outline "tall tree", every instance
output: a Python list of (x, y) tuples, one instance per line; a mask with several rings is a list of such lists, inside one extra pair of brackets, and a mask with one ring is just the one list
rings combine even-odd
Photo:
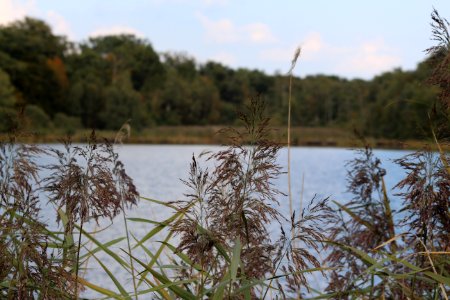
[(0, 27), (0, 67), (4, 69), (9, 75), (13, 84), (20, 94), (20, 104), (35, 104), (39, 105), (48, 113), (52, 115), (64, 106), (63, 100), (67, 86), (67, 82), (63, 82), (65, 77), (62, 59), (64, 52), (67, 48), (67, 43), (65, 38), (54, 35), (48, 25), (42, 21), (28, 17), (23, 20), (15, 22), (7, 26)]
[(14, 106), (16, 101), (15, 94), (14, 96), (15, 91), (10, 81), (8, 74), (0, 68), (0, 128), (0, 132), (6, 132), (12, 130), (15, 125), (16, 115), (16, 111), (15, 113)]

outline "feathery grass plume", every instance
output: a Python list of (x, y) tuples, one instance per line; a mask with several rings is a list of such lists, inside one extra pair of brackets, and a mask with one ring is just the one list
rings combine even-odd
[[(202, 170), (193, 155), (190, 167), (189, 179), (182, 182), (193, 192), (185, 195), (189, 199), (186, 201), (178, 201), (177, 204), (182, 210), (186, 210), (188, 217), (175, 224), (171, 231), (181, 235), (181, 239), (177, 249), (180, 251), (186, 251), (188, 255), (194, 263), (199, 264), (204, 268), (207, 266), (214, 267), (215, 257), (216, 254), (213, 251), (213, 237), (208, 234), (210, 230), (209, 221), (206, 209), (207, 203), (211, 196), (211, 179), (207, 170)], [(220, 236), (215, 236), (216, 239), (221, 240)], [(199, 230), (199, 227), (206, 230), (205, 231)]]
[(301, 47), (297, 47), (296, 51), (294, 53), (293, 58), (291, 62), (291, 66), (288, 72), (289, 75), (292, 75), (292, 73), (296, 65), (298, 59), (301, 53)]
[(37, 156), (42, 155), (44, 151), (38, 147), (33, 145), (16, 144), (13, 136), (8, 143), (0, 143), (0, 276), (0, 297), (7, 299), (68, 299), (73, 298), (75, 284), (71, 274), (63, 268), (59, 256), (58, 249), (48, 249), (48, 243), (58, 244), (48, 232), (43, 224), (39, 222), (40, 215), (38, 190), (40, 184), (39, 167), (36, 163)]
[(437, 123), (438, 135), (442, 135), (442, 138), (450, 138), (449, 134), (450, 120), (450, 37), (450, 23), (444, 18), (440, 16), (436, 9), (434, 9), (431, 15), (432, 21), (432, 39), (436, 41), (437, 44), (425, 50), (430, 56), (430, 62), (433, 68), (432, 74), (428, 80), (429, 83), (440, 88), (440, 92), (437, 101), (430, 117), (433, 122)]
[[(406, 177), (395, 186), (403, 191), (397, 195), (403, 197), (403, 210), (406, 214), (402, 224), (408, 227), (409, 231), (413, 235), (406, 239), (407, 245), (416, 252), (423, 251), (423, 246), (432, 251), (450, 251), (450, 176), (439, 154), (426, 149), (406, 156), (394, 161), (401, 166), (406, 172)], [(442, 274), (446, 276), (450, 276), (450, 263), (448, 262), (449, 256), (444, 257), (435, 263), (440, 264)], [(426, 268), (431, 266), (428, 261), (422, 257), (418, 260), (414, 261), (416, 265)], [(446, 154), (446, 160), (450, 159), (450, 155)], [(427, 284), (423, 284), (422, 288), (426, 289)], [(420, 244), (417, 242), (417, 236), (420, 240)], [(428, 289), (433, 288), (428, 285)]]
[(222, 132), (228, 134), (232, 143), (228, 148), (211, 155), (209, 159), (215, 161), (217, 165), (213, 173), (212, 188), (212, 193), (207, 210), (211, 228), (215, 232), (222, 232), (231, 249), (234, 241), (239, 238), (243, 246), (241, 256), (244, 267), (243, 273), (250, 278), (260, 278), (272, 269), (270, 255), (274, 248), (267, 231), (267, 225), (274, 220), (279, 220), (280, 214), (273, 205), (278, 205), (277, 196), (282, 193), (274, 187), (273, 182), (281, 173), (281, 167), (277, 164), (276, 160), (280, 145), (269, 140), (268, 135), (270, 131), (268, 127), (269, 119), (264, 116), (264, 103), (257, 98), (252, 98), (246, 114), (241, 113), (239, 117), (246, 129), (241, 133), (231, 129)]
[[(398, 221), (393, 218), (394, 213), (391, 209), (384, 182), (385, 170), (381, 168), (380, 161), (374, 157), (371, 149), (367, 147), (359, 151), (361, 155), (349, 163), (349, 190), (355, 197), (346, 204), (338, 204), (339, 221), (333, 231), (334, 237), (330, 243), (331, 252), (327, 259), (331, 266), (339, 268), (332, 272), (327, 290), (345, 300), (356, 293), (370, 293), (370, 297), (389, 297), (397, 299), (413, 298), (430, 299), (439, 294), (439, 289), (446, 298), (442, 283), (448, 278), (450, 265), (448, 260), (449, 238), (449, 229), (450, 177), (438, 154), (427, 151), (418, 151), (395, 161), (408, 172), (406, 177), (395, 186), (401, 191), (396, 195), (403, 199), (403, 205), (400, 212), (406, 215), (403, 221)], [(439, 270), (438, 277), (434, 277), (427, 269)], [(430, 251), (441, 255), (430, 256)], [(428, 255), (428, 260), (421, 253)], [(396, 235), (396, 230), (402, 233)]]
[(330, 238), (327, 233), (330, 229), (330, 225), (334, 225), (335, 217), (334, 212), (328, 204), (329, 199), (327, 198), (317, 201), (315, 196), (310, 202), (300, 213), (296, 218), (295, 210), (290, 220), (291, 232), (295, 232), (294, 237), (290, 238), (286, 237), (285, 231), (281, 228), (282, 233), (280, 238), (277, 243), (276, 254), (273, 259), (275, 274), (277, 270), (281, 270), (283, 274), (287, 274), (283, 279), (285, 283), (277, 279), (277, 285), (284, 295), (297, 295), (298, 297), (306, 292), (310, 292), (310, 285), (307, 279), (305, 270), (309, 270), (314, 269), (321, 272), (325, 277), (324, 269), (318, 255), (325, 247), (325, 242)]
[(122, 144), (124, 140), (130, 137), (131, 131), (131, 127), (129, 123), (130, 123), (131, 119), (130, 119), (126, 122), (124, 123), (116, 134), (114, 141), (114, 144)]
[[(200, 287), (190, 288), (198, 292), (199, 297), (204, 296), (203, 291), (210, 291), (218, 285), (227, 283), (228, 288), (221, 291), (223, 297), (240, 298), (244, 296), (239, 293), (241, 287), (269, 276), (275, 277), (269, 280), (269, 285), (256, 284), (250, 285), (248, 296), (265, 298), (272, 287), (273, 279), (278, 289), (274, 291), (282, 297), (309, 287), (304, 273), (314, 267), (316, 272), (322, 270), (320, 262), (313, 253), (322, 248), (322, 243), (326, 238), (324, 231), (327, 225), (327, 220), (332, 220), (332, 212), (325, 200), (312, 203), (301, 213), (301, 218), (297, 220), (294, 213), (291, 220), (292, 232), (299, 232), (291, 238), (286, 237), (283, 230), (280, 239), (272, 241), (267, 228), (272, 221), (278, 222), (284, 218), (276, 208), (279, 196), (287, 196), (275, 188), (273, 182), (282, 172), (276, 161), (280, 144), (272, 142), (268, 138), (270, 131), (268, 127), (269, 119), (264, 116), (264, 104), (257, 98), (253, 98), (245, 113), (239, 115), (245, 126), (243, 131), (229, 128), (220, 131), (228, 136), (231, 144), (226, 149), (202, 155), (215, 165), (211, 172), (200, 167), (197, 159), (193, 156), (188, 180), (184, 182), (192, 192), (186, 195), (188, 200), (176, 202), (178, 209), (187, 212), (185, 218), (172, 226), (172, 231), (179, 235), (181, 239), (177, 249), (186, 254), (192, 262), (180, 270), (179, 275), (180, 281), (197, 277)], [(233, 255), (237, 264), (234, 270), (224, 251)], [(227, 281), (230, 274), (235, 274), (236, 279)], [(235, 258), (236, 250), (240, 259)], [(294, 245), (294, 239), (300, 243)]]
[[(223, 257), (217, 255), (217, 250), (212, 246), (218, 243), (228, 250), (235, 248), (235, 242), (239, 241), (242, 246), (240, 257), (242, 264), (239, 273), (246, 278), (260, 279), (273, 271), (272, 256), (275, 247), (270, 238), (267, 227), (271, 221), (278, 220), (282, 217), (273, 205), (278, 205), (277, 196), (281, 194), (273, 185), (273, 181), (281, 174), (281, 169), (275, 162), (280, 145), (269, 140), (268, 118), (264, 117), (264, 104), (254, 97), (247, 109), (247, 114), (241, 113), (239, 117), (245, 125), (242, 132), (230, 128), (220, 131), (228, 136), (231, 144), (226, 149), (208, 155), (207, 160), (214, 162), (215, 168), (211, 173), (202, 170), (194, 157), (191, 166), (190, 179), (184, 183), (194, 192), (188, 195), (189, 201), (180, 203), (184, 208), (196, 201), (196, 206), (190, 209), (187, 218), (171, 229), (182, 237), (179, 249), (185, 251), (194, 262), (209, 266), (208, 270), (215, 283), (223, 277), (228, 267)], [(229, 296), (239, 285), (230, 285)]]
[(221, 278), (224, 274), (224, 270), (225, 266), (224, 261), (219, 258), (219, 254), (216, 245), (225, 243), (222, 232), (213, 232), (211, 227), (207, 209), (208, 202), (212, 195), (211, 177), (207, 169), (203, 170), (193, 155), (190, 167), (189, 179), (182, 182), (188, 187), (191, 192), (185, 195), (188, 200), (181, 200), (174, 203), (178, 208), (178, 211), (185, 211), (185, 217), (172, 225), (171, 231), (180, 236), (180, 241), (176, 249), (181, 253), (186, 253), (190, 261), (189, 266), (183, 260), (180, 263), (182, 267), (179, 271), (178, 278), (181, 280), (193, 278), (198, 278), (198, 281), (192, 283), (192, 290), (196, 292), (201, 299), (206, 289), (215, 285)]
[[(448, 170), (448, 153), (443, 152), (436, 137), (434, 128), (431, 129), (440, 153), (434, 153), (427, 149), (421, 150), (394, 161), (406, 171), (406, 177), (397, 184), (396, 188), (401, 191), (396, 194), (403, 200), (400, 212), (406, 215), (401, 222), (394, 220), (383, 178), (385, 171), (381, 169), (379, 160), (374, 158), (371, 150), (367, 146), (362, 156), (349, 164), (349, 189), (356, 197), (345, 205), (339, 204), (340, 224), (335, 230), (335, 239), (330, 243), (333, 249), (328, 259), (331, 265), (344, 267), (339, 271), (333, 272), (327, 290), (344, 299), (352, 297), (356, 293), (369, 294), (370, 298), (387, 297), (398, 299), (437, 299), (441, 296), (447, 299), (444, 283), (448, 284), (450, 273), (449, 252), (450, 220), (450, 174)], [(430, 115), (431, 121), (435, 122), (440, 117), (444, 116), (444, 122), (440, 124), (441, 133), (448, 134), (449, 123), (448, 98), (450, 94), (449, 68), (450, 64), (450, 48), (449, 23), (434, 10), (432, 14), (433, 39), (439, 44), (426, 50), (432, 55), (432, 61), (436, 66), (429, 81), (442, 89), (437, 104)], [(437, 113), (437, 105), (443, 108), (441, 116)], [(394, 234), (396, 229), (403, 232), (398, 235)], [(440, 253), (433, 256), (429, 253)], [(343, 216), (342, 211), (348, 216)]]
[[(367, 266), (360, 258), (341, 246), (342, 245), (358, 249), (376, 259), (381, 256), (376, 253), (372, 254), (371, 250), (386, 241), (395, 236), (393, 214), (387, 196), (383, 178), (387, 172), (381, 166), (380, 160), (374, 156), (371, 148), (367, 144), (364, 149), (357, 151), (358, 156), (347, 164), (348, 168), (348, 191), (354, 195), (353, 199), (344, 204), (338, 204), (336, 225), (332, 230), (332, 241), (330, 245), (331, 251), (326, 260), (333, 267), (339, 268), (332, 272), (327, 291), (341, 293), (340, 297), (347, 297), (346, 292), (355, 289), (362, 289), (368, 286), (372, 288), (374, 295), (389, 295), (397, 298), (401, 290), (386, 286), (389, 282), (381, 281), (375, 285), (373, 275), (366, 272)], [(396, 246), (390, 249), (385, 247), (386, 251), (397, 250)], [(391, 291), (386, 294), (386, 289)]]
[(113, 218), (120, 212), (122, 205), (128, 207), (136, 204), (138, 195), (131, 179), (126, 173), (112, 146), (108, 141), (98, 142), (94, 132), (92, 132), (88, 144), (84, 146), (73, 146), (69, 140), (64, 142), (64, 151), (53, 149), (49, 150), (58, 161), (46, 167), (53, 172), (45, 179), (46, 183), (45, 190), (50, 193), (50, 201), (56, 204), (58, 209), (64, 209), (71, 222), (86, 222), (92, 219), (96, 221), (103, 217)]
[[(58, 161), (45, 167), (51, 171), (50, 176), (45, 179), (45, 189), (49, 194), (49, 201), (55, 204), (58, 210), (64, 210), (68, 220), (64, 229), (66, 242), (72, 240), (71, 244), (67, 245), (68, 252), (65, 256), (65, 263), (72, 267), (78, 277), (81, 240), (81, 232), (78, 240), (77, 249), (74, 248), (73, 237), (75, 223), (80, 222), (81, 231), (85, 223), (93, 219), (97, 222), (99, 218), (107, 217), (112, 219), (121, 212), (122, 208), (136, 204), (138, 195), (132, 181), (125, 172), (123, 165), (118, 159), (111, 144), (106, 141), (99, 143), (94, 131), (93, 131), (86, 146), (72, 146), (70, 139), (64, 143), (64, 151), (56, 149), (49, 150)], [(61, 221), (58, 215), (57, 222)]]

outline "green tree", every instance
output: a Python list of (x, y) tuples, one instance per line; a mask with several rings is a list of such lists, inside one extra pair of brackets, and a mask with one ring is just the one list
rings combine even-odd
[(14, 107), (16, 100), (14, 93), (14, 88), (11, 83), (8, 74), (0, 68), (0, 128), (0, 132), (6, 132), (12, 130), (16, 125), (16, 113)]
[(65, 72), (63, 60), (64, 52), (67, 48), (66, 38), (53, 35), (50, 27), (42, 21), (31, 18), (26, 18), (23, 20), (14, 22), (7, 26), (0, 27), (0, 68), (3, 68), (9, 75), (12, 83), (16, 88), (20, 95), (19, 99), (21, 105), (30, 104), (40, 105), (45, 111), (52, 115), (64, 106), (63, 101), (67, 86), (67, 82), (64, 82)]
[(103, 128), (102, 120), (99, 117), (100, 112), (104, 109), (105, 103), (105, 88), (103, 84), (102, 79), (94, 74), (88, 74), (86, 77), (75, 82), (70, 89), (67, 102), (70, 107), (71, 115), (81, 118), (82, 124), (85, 128)]
[(197, 65), (195, 59), (191, 57), (184, 53), (165, 53), (163, 56), (164, 62), (164, 66), (168, 69), (175, 70), (177, 74), (186, 80), (190, 81), (195, 79), (199, 74), (197, 69)]
[(162, 86), (164, 79), (164, 69), (161, 63), (158, 55), (153, 49), (150, 43), (133, 35), (109, 35), (94, 38), (90, 38), (88, 42), (82, 45), (83, 49), (89, 48), (103, 59), (107, 64), (111, 80), (111, 84), (115, 82), (122, 72), (128, 72), (134, 89), (138, 91), (147, 90), (154, 90)]
[(140, 94), (133, 89), (130, 83), (123, 79), (105, 89), (105, 99), (107, 99), (104, 108), (100, 113), (100, 117), (106, 129), (117, 130), (126, 122), (131, 119), (133, 127), (139, 129), (146, 125), (146, 115)]
[(26, 129), (31, 130), (35, 132), (40, 133), (52, 127), (52, 123), (50, 118), (45, 112), (42, 108), (36, 105), (27, 105), (24, 110), (24, 124)]

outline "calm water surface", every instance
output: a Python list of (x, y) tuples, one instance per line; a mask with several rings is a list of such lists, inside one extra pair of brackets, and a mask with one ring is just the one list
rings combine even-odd
[[(133, 179), (141, 195), (150, 198), (167, 201), (182, 199), (184, 194), (188, 191), (180, 179), (187, 179), (192, 155), (197, 155), (206, 150), (215, 151), (222, 149), (216, 146), (202, 146), (146, 145), (125, 145), (117, 148), (120, 158), (124, 162), (127, 172)], [(334, 200), (343, 201), (350, 199), (351, 195), (346, 192), (346, 162), (355, 157), (355, 152), (349, 149), (327, 148), (315, 148), (293, 147), (291, 151), (291, 161), (293, 196), (295, 209), (299, 210), (302, 191), (302, 180), (304, 181), (303, 198), (305, 203), (315, 196), (319, 198), (328, 197)], [(382, 162), (382, 166), (387, 169), (386, 184), (390, 190), (401, 179), (404, 174), (402, 170), (391, 161), (405, 155), (409, 151), (375, 150), (375, 154)], [(171, 211), (142, 201), (137, 207), (127, 212), (127, 217), (149, 218), (153, 220), (163, 220), (169, 216)], [(105, 219), (99, 225), (89, 224), (90, 231), (110, 225), (108, 229), (96, 234), (97, 238), (104, 242), (124, 235), (123, 216), (117, 216), (113, 224)], [(94, 261), (90, 259), (86, 275), (86, 279), (96, 284), (115, 290), (114, 284)], [(130, 277), (110, 257), (99, 253), (99, 258), (110, 268), (122, 283), (131, 291), (132, 287)], [(144, 236), (153, 226), (130, 222), (130, 231), (138, 238)], [(280, 210), (284, 216), (289, 216), (289, 204), (286, 197), (280, 197)], [(287, 193), (287, 175), (283, 175), (275, 183), (279, 190)], [(287, 162), (287, 149), (281, 149), (278, 163), (286, 170)], [(146, 243), (148, 247), (158, 248), (160, 240), (165, 236), (161, 235)], [(120, 248), (126, 249), (126, 244), (122, 243), (113, 248), (116, 253), (123, 253)], [(274, 224), (271, 228), (272, 233), (275, 237), (279, 232), (279, 224)], [(96, 296), (88, 290), (84, 295), (89, 297)], [(394, 201), (394, 207), (399, 205)]]

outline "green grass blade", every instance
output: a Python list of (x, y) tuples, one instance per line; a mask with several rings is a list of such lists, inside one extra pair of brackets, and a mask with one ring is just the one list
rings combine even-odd
[(120, 299), (122, 299), (122, 296), (111, 291), (107, 289), (96, 285), (90, 282), (89, 282), (81, 277), (78, 277), (78, 282), (84, 286), (85, 286), (103, 295), (107, 296), (111, 298)]
[(343, 249), (344, 250), (354, 253), (357, 256), (368, 266), (376, 265), (377, 263), (378, 262), (363, 251), (353, 247), (336, 242), (330, 241), (325, 241), (326, 243), (337, 246)]
[(177, 250), (174, 246), (167, 242), (162, 241), (161, 243), (164, 243), (167, 247), (168, 248), (184, 262), (195, 269), (200, 272), (203, 272), (203, 270), (201, 266), (192, 262), (192, 260), (185, 254)]
[(435, 133), (434, 129), (433, 128), (432, 133), (433, 137), (436, 144), (437, 145), (440, 157), (440, 159), (446, 170), (449, 175), (450, 175), (450, 166), (445, 154), (445, 153), (442, 148), (439, 142)]
[[(156, 263), (163, 251), (165, 247), (165, 245), (163, 242), (157, 251), (152, 258), (146, 269), (151, 269), (155, 263)], [(168, 242), (171, 238), (173, 234), (171, 231), (166, 237), (164, 241), (164, 242)], [(144, 277), (148, 274), (148, 270), (147, 270), (142, 274), (142, 278), (146, 278)], [(138, 284), (138, 286), (142, 283), (142, 279), (141, 279)]]
[[(122, 241), (126, 238), (125, 237), (122, 237), (118, 238), (102, 244), (105, 247), (109, 247)], [(87, 257), (98, 252), (104, 250), (100, 247), (96, 247), (95, 249), (91, 250), (88, 251), (91, 253), (87, 253), (81, 256), (80, 255), (80, 260), (82, 260)]]
[(153, 292), (158, 292), (163, 289), (168, 288), (175, 285), (181, 285), (191, 283), (197, 281), (196, 279), (188, 279), (186, 280), (182, 280), (166, 284), (161, 284), (157, 286), (146, 290), (140, 291), (139, 290), (138, 295), (142, 295), (147, 294)]
[(231, 280), (234, 281), (236, 280), (237, 272), (239, 266), (240, 260), (240, 255), (242, 246), (240, 241), (239, 238), (237, 238), (235, 244), (235, 246), (233, 250), (233, 256), (231, 262), (230, 268)]
[(372, 287), (366, 287), (368, 288), (358, 289), (348, 290), (341, 292), (335, 292), (314, 297), (310, 298), (304, 298), (308, 300), (329, 299), (345, 299), (349, 298), (345, 296), (353, 296), (353, 297), (349, 299), (366, 299), (362, 296), (368, 295), (372, 289)]
[(177, 286), (176, 284), (183, 284), (180, 282), (172, 282), (170, 279), (154, 270), (146, 264), (137, 258), (131, 255), (130, 256), (150, 273), (159, 281), (163, 283), (168, 285), (167, 288), (177, 295), (183, 299), (191, 300), (195, 300), (197, 298), (193, 294)]
[(354, 220), (368, 228), (368, 229), (373, 231), (374, 228), (373, 228), (372, 224), (364, 220), (353, 212), (351, 209), (346, 206), (341, 204), (336, 201), (333, 201), (337, 206), (351, 216)]
[(161, 225), (161, 222), (153, 221), (148, 219), (142, 218), (138, 218), (130, 217), (126, 219), (133, 222), (149, 223), (155, 225)]
[(100, 259), (98, 259), (96, 255), (92, 253), (91, 252), (92, 257), (96, 260), (107, 274), (114, 283), (117, 288), (122, 296), (126, 299), (131, 299), (131, 297), (128, 293), (123, 287), (117, 279), (109, 269), (102, 263)]
[(154, 236), (169, 225), (180, 216), (181, 213), (179, 212), (162, 222), (158, 223), (158, 225), (154, 228), (141, 239), (139, 241), (133, 248), (134, 249), (141, 246), (142, 245), (148, 240)]
[[(133, 248), (134, 249), (138, 247), (151, 238), (155, 235), (178, 219), (180, 219), (185, 216), (186, 211), (190, 209), (196, 202), (197, 201), (193, 201), (186, 207), (182, 209), (177, 209), (176, 213), (175, 213), (170, 217), (164, 221), (156, 224), (159, 224), (140, 240)], [(151, 223), (153, 221), (149, 220), (147, 220)], [(145, 198), (143, 199), (147, 199), (149, 198)], [(155, 201), (157, 200), (153, 200), (151, 201)], [(160, 203), (164, 204), (163, 202)]]
[(265, 282), (280, 278), (286, 277), (292, 275), (304, 273), (322, 272), (325, 271), (334, 269), (335, 268), (325, 267), (320, 267), (318, 268), (313, 268), (302, 270), (295, 272), (287, 273), (278, 275), (263, 279), (256, 280), (256, 279), (248, 281), (249, 282), (245, 284), (240, 287), (235, 293), (236, 295), (247, 292), (245, 290), (249, 290), (255, 286), (260, 285), (266, 285)]
[[(115, 260), (123, 267), (128, 269), (130, 268), (127, 262), (126, 262), (121, 258), (114, 252), (110, 250), (107, 246), (99, 241), (94, 237), (90, 234), (83, 230), (81, 230), (82, 234), (90, 240), (95, 244), (103, 251), (109, 255)], [(82, 228), (76, 224), (75, 223), (75, 227), (80, 230)]]
[(226, 286), (230, 283), (231, 279), (230, 274), (228, 271), (224, 276), (220, 283), (216, 286), (213, 288), (217, 290), (216, 291), (214, 294), (212, 299), (215, 300), (219, 300), (224, 299), (224, 294)]

